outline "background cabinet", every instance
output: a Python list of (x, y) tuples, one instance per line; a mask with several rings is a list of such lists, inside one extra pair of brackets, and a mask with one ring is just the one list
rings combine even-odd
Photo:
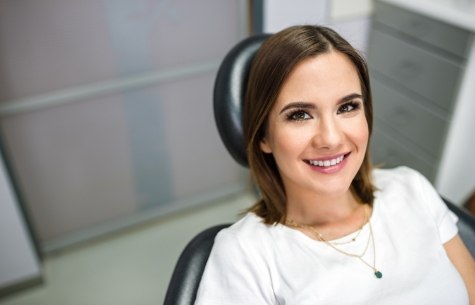
[(469, 30), (407, 8), (391, 1), (376, 1), (374, 9), (374, 16), (369, 38), (368, 59), (372, 83), (374, 106), (374, 135), (371, 149), (375, 163), (390, 167), (401, 165), (406, 165), (417, 169), (434, 183), (440, 172), (440, 166), (444, 156), (448, 134), (453, 123), (453, 116), (468, 60), (474, 34)]

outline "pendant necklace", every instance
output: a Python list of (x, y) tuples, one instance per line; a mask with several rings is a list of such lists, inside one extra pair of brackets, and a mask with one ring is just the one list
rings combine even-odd
[[(347, 252), (337, 247), (338, 243), (333, 243), (325, 239), (321, 233), (316, 230), (313, 226), (309, 225), (301, 224), (289, 219), (284, 223), (291, 227), (310, 230), (315, 236), (317, 240), (324, 243), (336, 251), (346, 256), (353, 257), (358, 259), (367, 266), (372, 269), (374, 274), (376, 278), (381, 279), (383, 275), (381, 271), (376, 268), (376, 248), (375, 244), (373, 231), (370, 219), (367, 216), (367, 206), (365, 206), (365, 222), (367, 221), (369, 228), (369, 235), (364, 250), (359, 254)], [(373, 252), (373, 260), (372, 264), (369, 263), (362, 258), (366, 253), (370, 243), (372, 244)], [(355, 241), (360, 234), (363, 227), (363, 225), (359, 230), (355, 237), (351, 238), (350, 242)]]

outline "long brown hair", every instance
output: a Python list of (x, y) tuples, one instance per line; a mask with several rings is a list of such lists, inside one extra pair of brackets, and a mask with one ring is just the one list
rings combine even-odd
[[(243, 124), (247, 154), (251, 174), (260, 191), (262, 198), (249, 209), (262, 218), (266, 224), (282, 223), (285, 219), (286, 211), (286, 198), (285, 189), (275, 161), (272, 154), (266, 154), (261, 150), (260, 143), (265, 136), (268, 116), (287, 77), (298, 63), (307, 58), (334, 51), (341, 52), (349, 58), (356, 68), (360, 81), (363, 97), (365, 114), (370, 134), (373, 126), (372, 102), (368, 72), (365, 59), (344, 39), (340, 35), (330, 28), (319, 26), (304, 25), (290, 27), (270, 36), (262, 45), (258, 51), (253, 61), (248, 82), (243, 111)], [(363, 162), (351, 185), (351, 190), (360, 202), (372, 205), (374, 200), (374, 187), (371, 180), (371, 165), (368, 147)]]

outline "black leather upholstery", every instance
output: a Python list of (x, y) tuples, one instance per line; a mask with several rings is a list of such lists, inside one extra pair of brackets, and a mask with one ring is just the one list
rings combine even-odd
[(214, 98), (214, 115), (219, 133), (224, 144), (231, 155), (236, 161), (243, 166), (247, 166), (247, 160), (242, 125), (242, 103), (245, 94), (249, 71), (252, 60), (261, 44), (270, 35), (266, 34), (262, 34), (247, 38), (240, 42), (235, 47), (231, 49), (222, 62), (218, 71), (215, 82), (213, 100)]
[(208, 228), (197, 235), (189, 242), (181, 254), (176, 265), (168, 287), (164, 303), (164, 305), (190, 305), (194, 303), (201, 278), (207, 261), (214, 242), (215, 236), (220, 230), (229, 226), (231, 224), (224, 224)]

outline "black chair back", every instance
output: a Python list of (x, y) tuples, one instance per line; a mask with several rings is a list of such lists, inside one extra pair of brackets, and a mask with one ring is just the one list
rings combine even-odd
[(169, 284), (165, 298), (164, 305), (192, 305), (194, 303), (201, 278), (211, 250), (214, 243), (215, 237), (220, 230), (229, 226), (231, 224), (224, 224), (208, 228), (197, 235), (190, 241), (182, 252), (177, 262)]
[[(250, 37), (243, 40), (230, 50), (223, 60), (218, 70), (214, 87), (214, 114), (217, 127), (221, 138), (230, 155), (241, 165), (247, 167), (247, 162), (242, 125), (242, 102), (244, 98), (251, 63), (258, 49), (262, 43), (269, 35), (263, 34)], [(165, 298), (164, 305), (190, 305), (194, 304), (201, 277), (210, 253), (216, 234), (222, 229), (230, 225), (226, 224), (212, 227), (200, 233), (189, 242), (177, 262), (169, 284)]]
[(214, 87), (214, 114), (217, 127), (221, 138), (231, 156), (241, 165), (247, 167), (247, 161), (242, 124), (242, 106), (246, 90), (249, 72), (251, 63), (258, 49), (262, 43), (270, 35), (266, 34), (252, 36), (243, 40), (230, 50), (222, 62), (217, 74)]

